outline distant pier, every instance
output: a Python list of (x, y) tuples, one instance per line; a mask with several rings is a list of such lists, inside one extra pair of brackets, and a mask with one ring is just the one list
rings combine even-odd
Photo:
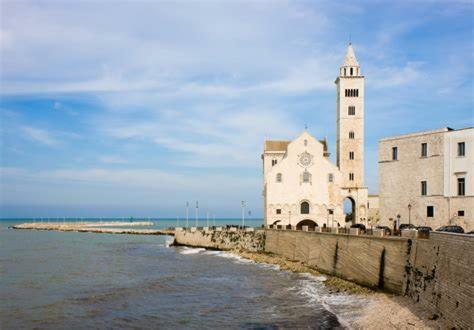
[(155, 224), (152, 222), (120, 222), (115, 222), (45, 222), (27, 223), (11, 226), (12, 229), (46, 230), (55, 231), (84, 232), (96, 233), (115, 234), (153, 235), (174, 235), (174, 229), (142, 229), (120, 228), (110, 228), (113, 227), (121, 227), (144, 226), (151, 226)]

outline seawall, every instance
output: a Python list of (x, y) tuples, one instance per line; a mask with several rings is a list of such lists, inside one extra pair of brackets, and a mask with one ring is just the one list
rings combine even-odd
[(368, 287), (375, 288), (398, 294), (403, 294), (405, 279), (405, 269), (409, 255), (412, 241), (406, 238), (383, 238), (343, 234), (323, 233), (269, 229), (266, 234), (265, 251), (281, 255), (291, 260), (301, 261), (323, 272), (349, 280)]
[(472, 328), (474, 324), (473, 320), (474, 284), (473, 268), (474, 256), (474, 235), (465, 235), (431, 232), (429, 239), (398, 237), (384, 237), (271, 229), (248, 231), (223, 229), (215, 231), (207, 229), (176, 230), (175, 244), (226, 250), (236, 249), (258, 252), (267, 252), (286, 257), (290, 260), (303, 262), (321, 272), (336, 276), (365, 286), (408, 297), (431, 313), (443, 328)]
[(431, 232), (429, 239), (419, 239), (414, 241), (407, 268), (407, 282), (405, 294), (439, 317), (440, 326), (444, 328), (461, 328), (468, 329), (474, 327), (474, 235), (454, 234)]
[(237, 230), (236, 228), (228, 229), (224, 229), (218, 228), (214, 230), (206, 228), (192, 228), (188, 229), (180, 228), (175, 228), (175, 245), (183, 245), (223, 250), (244, 250), (254, 252), (260, 252), (264, 250), (265, 240), (265, 230), (261, 229), (253, 230)]

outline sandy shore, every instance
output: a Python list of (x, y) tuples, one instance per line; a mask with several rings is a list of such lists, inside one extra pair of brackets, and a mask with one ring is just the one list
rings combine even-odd
[(254, 260), (255, 262), (279, 265), (281, 269), (289, 270), (294, 272), (303, 273), (309, 273), (316, 276), (321, 275), (325, 276), (327, 279), (325, 283), (329, 290), (334, 293), (344, 292), (349, 294), (364, 295), (370, 295), (372, 299), (372, 303), (361, 307), (361, 316), (350, 322), (350, 326), (356, 329), (431, 329), (440, 328), (436, 321), (429, 319), (433, 316), (423, 310), (408, 297), (397, 296), (374, 291), (370, 289), (339, 278), (320, 273), (316, 270), (300, 262), (291, 261), (283, 257), (271, 254), (254, 252), (238, 251), (231, 252), (247, 259)]

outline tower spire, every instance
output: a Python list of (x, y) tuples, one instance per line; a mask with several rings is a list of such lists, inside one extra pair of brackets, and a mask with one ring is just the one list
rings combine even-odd
[(349, 42), (344, 60), (343, 67), (359, 67), (359, 64), (356, 57), (355, 52), (352, 46), (352, 44), (353, 43)]

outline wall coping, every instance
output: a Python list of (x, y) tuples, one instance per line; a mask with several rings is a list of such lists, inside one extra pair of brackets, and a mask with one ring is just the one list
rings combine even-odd
[(387, 240), (398, 241), (402, 241), (406, 242), (410, 240), (416, 240), (416, 238), (399, 237), (387, 236), (381, 237), (369, 235), (354, 235), (342, 233), (319, 232), (295, 230), (291, 230), (265, 229), (267, 231), (279, 232), (300, 233), (308, 235), (320, 235), (340, 237), (348, 237), (362, 239)]

